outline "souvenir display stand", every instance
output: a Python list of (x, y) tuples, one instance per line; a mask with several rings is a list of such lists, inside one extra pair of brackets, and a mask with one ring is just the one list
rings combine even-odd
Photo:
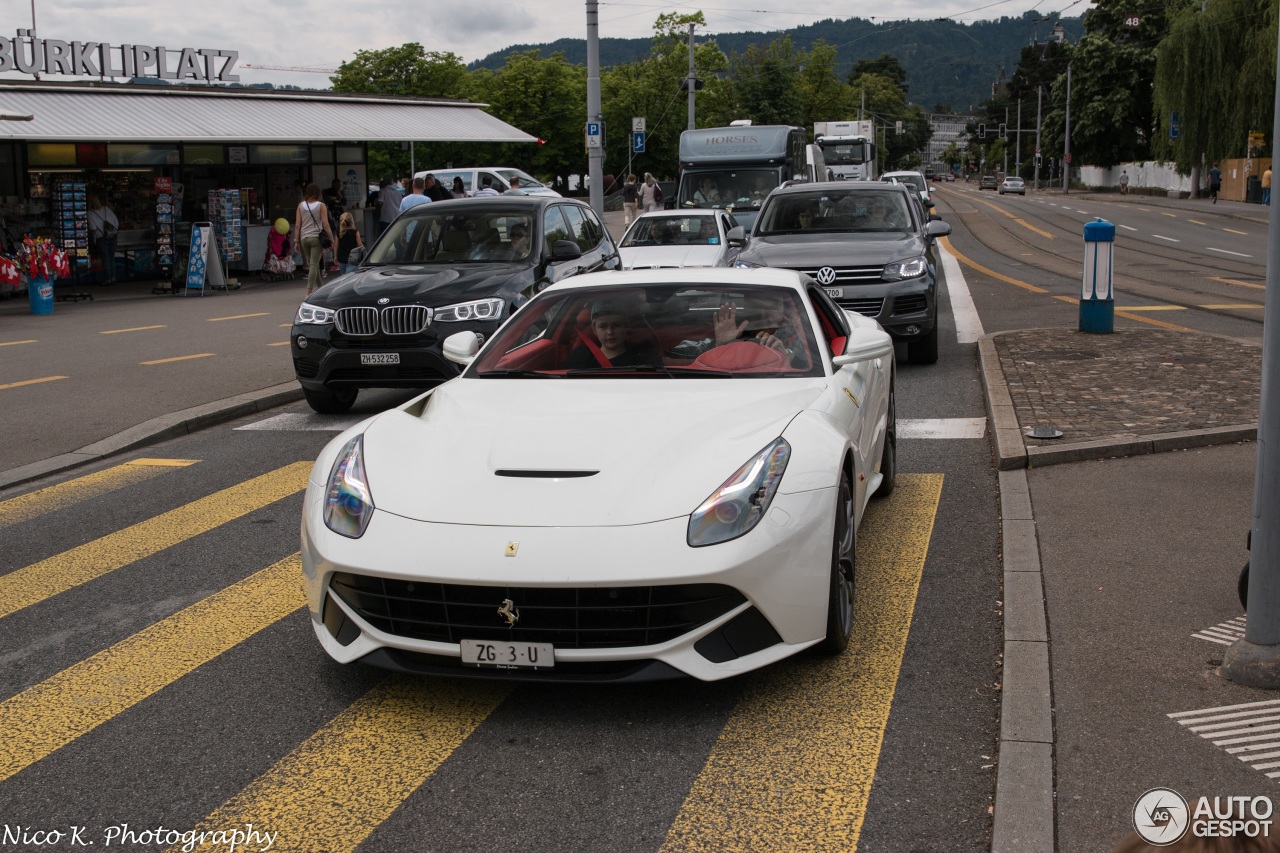
[[(82, 286), (82, 277), (88, 278), (90, 268), (87, 185), (84, 180), (60, 177), (55, 179), (51, 196), (55, 243), (67, 257), (70, 277), (77, 288)], [(58, 301), (70, 301), (93, 300), (93, 296), (88, 292), (74, 291), (55, 294)], [(103, 259), (103, 263), (113, 263), (115, 259)]]

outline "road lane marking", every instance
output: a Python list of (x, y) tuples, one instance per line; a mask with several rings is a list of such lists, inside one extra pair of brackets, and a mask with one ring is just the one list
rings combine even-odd
[(0, 780), (7, 779), (156, 693), (241, 642), (306, 604), (301, 584), (301, 557), (297, 553), (192, 605), (32, 687), (0, 705)]
[(1118, 227), (1135, 232), (1139, 230), (1137, 228), (1121, 224), (1119, 224)]
[(5, 346), (10, 346), (28, 344), (38, 343), (38, 339), (29, 339), (25, 340), (20, 340), (4, 342), (0, 342), (0, 347)]
[(4, 390), (38, 384), (67, 379), (70, 377), (64, 376), (50, 376), (34, 379), (21, 381), (5, 384), (0, 384), (0, 390)]
[(90, 499), (158, 476), (173, 468), (196, 464), (199, 460), (165, 459), (138, 459), (0, 502), (0, 529), (5, 527), (74, 505)]
[(847, 653), (833, 658), (796, 657), (758, 673), (746, 686), (745, 695), (731, 715), (664, 840), (662, 851), (787, 850), (856, 849), (900, 672), (912, 616), (943, 483), (942, 474), (900, 475), (892, 497), (871, 503), (859, 532), (859, 559), (855, 628)]
[(175, 362), (214, 356), (216, 354), (210, 353), (203, 353), (191, 355), (139, 362), (142, 365), (154, 365)]
[(76, 587), (304, 490), (312, 462), (298, 462), (240, 483), (188, 504), (35, 563), (0, 576), (0, 618)]
[(1208, 251), (1212, 251), (1244, 258), (1252, 258), (1254, 255), (1241, 253), (1220, 249), (1213, 247), (1206, 247)]
[(1239, 231), (1227, 228), (1223, 228), (1224, 231), (1235, 234), (1244, 236), (1248, 236), (1248, 232)]
[(1198, 306), (1203, 309), (1216, 310), (1234, 310), (1243, 309), (1262, 310), (1265, 305), (1256, 303), (1247, 303), (1243, 304), (1206, 304)]
[(897, 419), (897, 438), (902, 439), (962, 439), (983, 438), (986, 433), (986, 417), (977, 418)]
[(1178, 215), (1167, 212), (1162, 212), (1162, 214), (1161, 215), (1172, 218), (1177, 218), (1177, 216)]
[(974, 343), (984, 336), (984, 332), (980, 317), (974, 304), (965, 279), (959, 264), (946, 245), (940, 245), (940, 259), (945, 275), (945, 288), (956, 327), (957, 343)]
[(1178, 243), (1182, 241), (1172, 238), (1157, 234), (1153, 234), (1152, 236), (1158, 239), (1164, 240), (1169, 242)]
[(266, 345), (270, 347), (289, 346), (291, 341), (284, 341), (282, 342), (278, 342)]
[(1209, 280), (1216, 281), (1223, 283), (1241, 286), (1254, 289), (1266, 290), (1266, 285), (1246, 282), (1218, 277), (1209, 277)]
[(1047, 289), (1014, 279), (989, 269), (969, 259), (964, 255), (955, 250), (947, 237), (941, 237), (938, 242), (961, 262), (984, 274), (1036, 293), (1049, 293)]
[(1280, 778), (1280, 763), (1274, 760), (1280, 757), (1280, 726), (1275, 724), (1276, 715), (1280, 710), (1280, 700), (1265, 700), (1259, 702), (1222, 706), (1185, 712), (1169, 713), (1168, 717), (1203, 739), (1207, 740), (1271, 779)]
[(1188, 219), (1188, 222), (1201, 225), (1205, 225), (1208, 224), (1202, 221), (1192, 219)]
[(1230, 645), (1238, 640), (1244, 639), (1246, 628), (1246, 616), (1240, 616), (1233, 619), (1193, 634), (1192, 637), (1223, 645)]
[(98, 333), (104, 335), (117, 334), (140, 331), (148, 330), (163, 329), (168, 327), (164, 325), (153, 325), (151, 326), (137, 327), (121, 329), (101, 331)]
[(1151, 305), (1149, 306), (1126, 306), (1120, 307), (1120, 310), (1127, 311), (1178, 311), (1187, 310), (1187, 306), (1169, 305)]
[(241, 319), (265, 316), (269, 316), (270, 312), (260, 312), (248, 314), (213, 318), (208, 318), (207, 322), (217, 322), (229, 320)]
[(1020, 219), (1015, 219), (1015, 221), (1032, 231), (1049, 239), (1054, 239), (1053, 235), (1031, 225), (1024, 220), (1019, 218)]
[(328, 853), (352, 852), (388, 819), (491, 714), (513, 689), (508, 683), (456, 681), (395, 675), (368, 692), (200, 823), (194, 831), (213, 831), (250, 822), (278, 833), (276, 850), (324, 850)]

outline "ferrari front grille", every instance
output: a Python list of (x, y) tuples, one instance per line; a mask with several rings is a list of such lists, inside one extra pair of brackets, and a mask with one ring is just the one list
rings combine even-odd
[[(548, 642), (559, 648), (588, 649), (636, 647), (662, 643), (685, 634), (730, 611), (746, 600), (740, 592), (726, 585), (707, 584), (625, 587), (493, 587), (409, 581), (335, 572), (329, 588), (370, 625), (383, 632), (408, 639), (453, 643), (464, 639)], [(519, 616), (512, 626), (500, 611), (509, 599), (511, 607), (506, 610)]]

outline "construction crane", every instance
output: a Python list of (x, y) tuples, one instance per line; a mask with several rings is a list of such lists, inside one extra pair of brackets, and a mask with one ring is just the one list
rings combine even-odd
[(240, 68), (250, 68), (262, 70), (284, 71), (335, 74), (339, 69), (312, 67), (288, 66), (265, 65), (246, 63), (240, 63)]

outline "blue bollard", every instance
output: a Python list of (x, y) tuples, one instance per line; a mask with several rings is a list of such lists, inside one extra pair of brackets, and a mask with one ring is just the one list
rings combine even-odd
[(1116, 229), (1114, 224), (1100, 218), (1093, 222), (1085, 224), (1083, 231), (1085, 243), (1082, 290), (1079, 308), (1079, 332), (1108, 334), (1113, 332), (1114, 321), (1113, 274), (1113, 248)]

